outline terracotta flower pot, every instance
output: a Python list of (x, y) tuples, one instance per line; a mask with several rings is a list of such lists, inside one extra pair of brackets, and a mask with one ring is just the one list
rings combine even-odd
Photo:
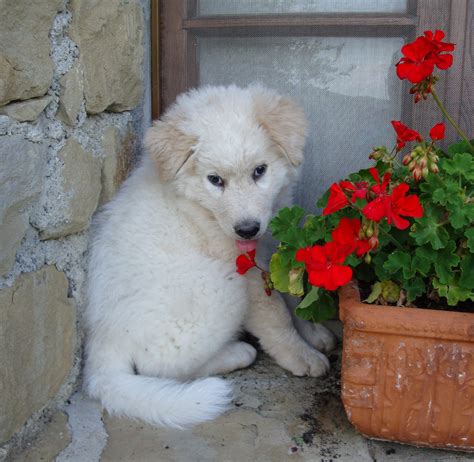
[(474, 451), (474, 314), (420, 309), (369, 305), (361, 302), (356, 282), (339, 289), (340, 307), (340, 317), (344, 324), (342, 371), (342, 398), (347, 416), (356, 429), (367, 437), (438, 448)]

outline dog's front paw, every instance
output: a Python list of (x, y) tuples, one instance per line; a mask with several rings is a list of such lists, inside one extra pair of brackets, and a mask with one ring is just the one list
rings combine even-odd
[(325, 355), (314, 349), (306, 345), (302, 345), (302, 346), (286, 352), (277, 358), (276, 359), (279, 365), (288, 370), (297, 376), (307, 376), (318, 377), (326, 375), (328, 372), (330, 367), (329, 362)]
[(318, 350), (326, 353), (331, 351), (337, 346), (337, 338), (331, 331), (321, 324), (317, 324), (307, 321), (299, 320), (296, 327), (301, 336), (311, 345)]

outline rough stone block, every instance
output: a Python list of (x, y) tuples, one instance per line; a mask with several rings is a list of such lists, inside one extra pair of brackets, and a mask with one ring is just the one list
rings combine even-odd
[(131, 167), (133, 156), (133, 138), (130, 130), (125, 136), (121, 136), (119, 130), (114, 127), (110, 127), (105, 130), (102, 140), (102, 146), (105, 156), (102, 167), (102, 187), (100, 199), (100, 204), (108, 202), (115, 194), (118, 188), (128, 175)]
[(101, 162), (91, 154), (85, 151), (79, 143), (73, 139), (69, 139), (64, 147), (60, 150), (58, 157), (64, 165), (62, 172), (63, 184), (63, 189), (67, 206), (63, 219), (58, 222), (51, 223), (47, 225), (41, 230), (40, 235), (41, 239), (47, 239), (60, 237), (79, 232), (88, 227), (90, 219), (98, 204), (101, 187)]
[(107, 2), (98, 2), (94, 0), (71, 0), (70, 7), (73, 17), (71, 28), (71, 37), (78, 44), (80, 51), (80, 59), (84, 68), (84, 83), (86, 103), (86, 109), (88, 113), (99, 113), (105, 110), (116, 112), (132, 109), (139, 103), (143, 92), (142, 62), (144, 53), (143, 38), (144, 22), (142, 8), (138, 0), (107, 0)]
[(71, 126), (75, 126), (83, 99), (84, 93), (82, 78), (82, 73), (80, 67), (77, 63), (71, 70), (60, 79), (61, 93), (57, 118)]
[(27, 210), (41, 192), (46, 160), (46, 146), (24, 140), (20, 135), (0, 137), (0, 261), (0, 275), (5, 274), (13, 264), (16, 251), (26, 231), (28, 220)]
[(53, 66), (50, 56), (51, 43), (48, 36), (54, 17), (63, 4), (63, 0), (2, 0), (0, 4), (0, 107), (14, 100), (21, 100), (44, 95), (50, 86), (53, 74)]
[(44, 407), (55, 395), (65, 380), (72, 366), (76, 343), (75, 310), (72, 300), (68, 298), (68, 282), (66, 276), (51, 266), (46, 266), (38, 272), (22, 274), (12, 287), (0, 291), (0, 397), (0, 444), (6, 441), (21, 428), (30, 415)]
[(0, 115), (5, 115), (11, 118), (21, 122), (29, 121), (33, 121), (37, 119), (40, 114), (52, 100), (52, 96), (44, 96), (46, 97), (37, 98), (10, 104), (1, 108), (0, 109)]

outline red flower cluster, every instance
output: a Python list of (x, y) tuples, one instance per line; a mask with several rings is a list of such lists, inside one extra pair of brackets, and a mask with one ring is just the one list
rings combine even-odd
[(409, 189), (408, 184), (402, 183), (396, 186), (390, 195), (387, 190), (390, 180), (390, 174), (386, 173), (381, 183), (377, 170), (371, 167), (370, 171), (377, 184), (371, 188), (371, 192), (375, 194), (375, 199), (365, 205), (362, 211), (365, 217), (372, 221), (379, 222), (385, 217), (388, 224), (393, 224), (397, 228), (401, 230), (406, 229), (410, 224), (408, 220), (401, 217), (403, 216), (418, 218), (423, 217), (423, 208), (417, 195), (406, 195)]
[(237, 272), (242, 275), (246, 273), (251, 268), (256, 266), (255, 257), (256, 253), (255, 249), (244, 254), (239, 255), (236, 260)]
[[(365, 191), (364, 196), (372, 199), (363, 207), (362, 212), (364, 216), (368, 219), (379, 223), (383, 218), (387, 219), (388, 224), (392, 224), (399, 229), (405, 229), (409, 226), (409, 222), (401, 216), (417, 218), (423, 217), (423, 209), (417, 195), (406, 195), (410, 187), (406, 183), (402, 183), (394, 188), (390, 194), (389, 190), (389, 186), (391, 178), (391, 174), (386, 172), (381, 182), (378, 172), (376, 168), (371, 168), (370, 172), (376, 183), (369, 190), (368, 186), (360, 187), (352, 184), (353, 190), (347, 187), (348, 182), (334, 183), (330, 189), (330, 195), (326, 206), (323, 211), (323, 215), (331, 214), (341, 209), (350, 204), (349, 200), (341, 185), (345, 183), (345, 189), (349, 191)], [(363, 197), (361, 192), (358, 197)]]
[(308, 280), (310, 284), (330, 290), (334, 290), (350, 281), (352, 277), (352, 269), (348, 266), (344, 264), (345, 259), (354, 252), (360, 257), (369, 252), (370, 248), (369, 241), (360, 237), (361, 223), (359, 219), (351, 219), (346, 217), (341, 219), (337, 227), (333, 230), (332, 235), (333, 242), (329, 242), (324, 245), (317, 245), (298, 250), (295, 257), (297, 261), (304, 262), (308, 275)]
[(392, 125), (397, 135), (397, 144), (396, 148), (398, 152), (405, 146), (406, 142), (412, 141), (416, 141), (421, 142), (422, 138), (420, 134), (416, 131), (409, 128), (405, 125), (399, 121), (391, 121)]
[(407, 79), (414, 84), (418, 84), (430, 76), (433, 72), (435, 66), (443, 70), (447, 69), (452, 65), (453, 57), (450, 53), (456, 48), (454, 44), (441, 41), (446, 36), (441, 30), (437, 30), (433, 33), (432, 31), (425, 31), (423, 36), (417, 37), (415, 41), (407, 44), (402, 47), (401, 51), (404, 56), (396, 65), (396, 70), (397, 74), (400, 79)]
[(356, 218), (352, 219), (345, 217), (340, 220), (338, 225), (331, 234), (333, 241), (337, 243), (340, 246), (346, 249), (348, 255), (354, 252), (356, 253), (357, 257), (361, 257), (368, 252), (371, 248), (367, 239), (361, 239), (360, 236), (361, 224), (360, 220)]
[(297, 250), (295, 259), (299, 262), (304, 262), (308, 273), (308, 279), (309, 283), (315, 286), (324, 288), (331, 291), (335, 290), (339, 287), (348, 283), (352, 277), (352, 269), (348, 266), (343, 265), (348, 254), (346, 248), (335, 242), (329, 242), (322, 246), (320, 245)]

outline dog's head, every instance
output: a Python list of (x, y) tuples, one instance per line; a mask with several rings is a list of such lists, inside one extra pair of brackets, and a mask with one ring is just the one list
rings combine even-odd
[(302, 161), (307, 124), (303, 110), (293, 102), (262, 86), (252, 86), (244, 89), (233, 86), (229, 87), (207, 87), (184, 94), (148, 132), (145, 141), (149, 153), (156, 165), (161, 181), (170, 183), (178, 194), (198, 203), (210, 212), (227, 235), (239, 241), (258, 239), (266, 230), (270, 219), (283, 195), (288, 192)]

